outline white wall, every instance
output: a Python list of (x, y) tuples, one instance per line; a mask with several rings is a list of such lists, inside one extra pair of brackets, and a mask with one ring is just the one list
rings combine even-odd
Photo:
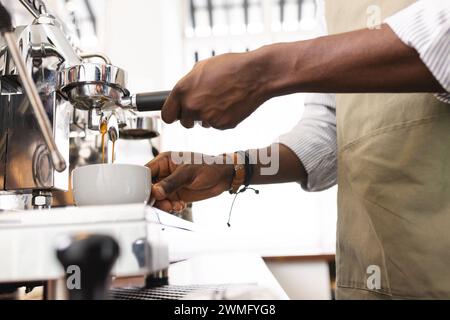
[(137, 0), (128, 1), (118, 0), (105, 0), (106, 5), (103, 14), (99, 16), (100, 30), (100, 45), (109, 56), (115, 64), (127, 70), (129, 74), (129, 88), (134, 92), (159, 90), (168, 88), (181, 76), (182, 66), (182, 60), (179, 54), (182, 50), (182, 33), (180, 11), (176, 5), (176, 1), (159, 1)]

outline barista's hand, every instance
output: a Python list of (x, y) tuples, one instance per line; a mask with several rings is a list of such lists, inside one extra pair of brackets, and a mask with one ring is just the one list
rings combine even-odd
[(245, 53), (220, 55), (197, 63), (191, 72), (178, 82), (162, 109), (162, 117), (165, 122), (172, 123), (179, 120), (184, 127), (192, 128), (196, 121), (200, 121), (203, 127), (212, 127), (223, 130), (233, 128), (249, 116), (263, 103), (270, 98), (267, 94), (265, 87), (267, 83), (263, 77), (263, 65), (257, 51)]
[(446, 92), (424, 63), (415, 49), (404, 44), (387, 24), (383, 24), (380, 29), (370, 30), (366, 28), (361, 30), (304, 41), (274, 44), (247, 53), (222, 55), (198, 63), (191, 72), (178, 83), (164, 105), (162, 112), (163, 120), (169, 123), (179, 120), (186, 127), (192, 127), (195, 121), (202, 121), (204, 126), (210, 126), (220, 129), (233, 128), (252, 113), (264, 102), (272, 97), (301, 92), (344, 93), (369, 93), (373, 92), (398, 93), (423, 92), (442, 93)]
[[(181, 158), (180, 154), (176, 153), (167, 152), (161, 154), (146, 165), (151, 169), (153, 183), (152, 190), (152, 198), (156, 199), (155, 206), (164, 211), (171, 212), (178, 212), (183, 210), (187, 203), (198, 201), (214, 197), (219, 195), (230, 188), (234, 170), (233, 165), (221, 164), (177, 164)], [(202, 155), (196, 154), (194, 159), (203, 159)], [(192, 153), (184, 153), (186, 154), (195, 155)]]

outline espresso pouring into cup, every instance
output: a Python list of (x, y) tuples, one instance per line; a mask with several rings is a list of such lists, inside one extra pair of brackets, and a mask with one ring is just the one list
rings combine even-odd
[[(116, 118), (111, 116), (102, 120), (99, 127), (100, 134), (102, 135), (102, 164), (96, 164), (76, 168), (72, 173), (72, 181), (74, 201), (77, 206), (92, 206), (111, 205), (140, 203), (144, 204), (149, 200), (151, 192), (151, 178), (150, 169), (144, 166), (125, 164), (114, 164), (115, 156), (115, 147), (119, 134), (117, 130), (117, 123), (107, 123)], [(106, 136), (112, 143), (111, 163), (105, 163), (105, 140)]]
[[(99, 113), (104, 110), (122, 109), (136, 111), (160, 111), (171, 91), (166, 91), (131, 95), (126, 88), (126, 71), (112, 65), (106, 59), (104, 64), (87, 62), (68, 68), (61, 73), (59, 83), (60, 92), (72, 103), (75, 108)], [(149, 200), (151, 191), (151, 176), (150, 171), (147, 167), (134, 165), (120, 164), (107, 164), (106, 163), (76, 168), (72, 173), (72, 181), (75, 204), (79, 206), (106, 205), (133, 203), (145, 203)], [(118, 137), (118, 132), (108, 132), (108, 136), (115, 141)], [(106, 136), (106, 131), (100, 133)]]

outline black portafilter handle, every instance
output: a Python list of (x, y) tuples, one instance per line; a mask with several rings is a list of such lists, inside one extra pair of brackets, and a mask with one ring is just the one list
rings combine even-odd
[(161, 92), (140, 93), (135, 95), (135, 106), (138, 111), (142, 112), (153, 111), (161, 111), (164, 104), (172, 91), (159, 91)]
[(65, 241), (61, 247), (57, 248), (57, 257), (66, 272), (66, 282), (69, 300), (104, 300), (108, 299), (108, 295), (110, 283), (110, 273), (119, 255), (119, 246), (115, 239), (109, 236), (103, 235), (87, 235), (89, 236), (72, 237)]

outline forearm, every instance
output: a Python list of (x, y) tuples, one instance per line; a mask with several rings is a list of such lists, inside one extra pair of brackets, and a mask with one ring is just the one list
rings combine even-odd
[(332, 36), (328, 36), (311, 40), (291, 43), (284, 43), (267, 46), (254, 52), (256, 59), (265, 67), (263, 75), (265, 93), (271, 97), (298, 92), (353, 93), (372, 92), (430, 92), (437, 93), (445, 91), (423, 63), (415, 50), (405, 45), (386, 24), (381, 29), (373, 30), (368, 29)]
[(275, 144), (272, 146), (264, 149), (256, 150), (252, 150), (251, 154), (263, 155), (256, 158), (258, 159), (251, 159), (257, 164), (253, 164), (254, 168), (253, 172), (254, 172), (251, 182), (252, 185), (271, 184), (277, 183), (298, 182), (306, 183), (307, 177), (306, 170), (296, 154), (287, 147), (281, 144)]

